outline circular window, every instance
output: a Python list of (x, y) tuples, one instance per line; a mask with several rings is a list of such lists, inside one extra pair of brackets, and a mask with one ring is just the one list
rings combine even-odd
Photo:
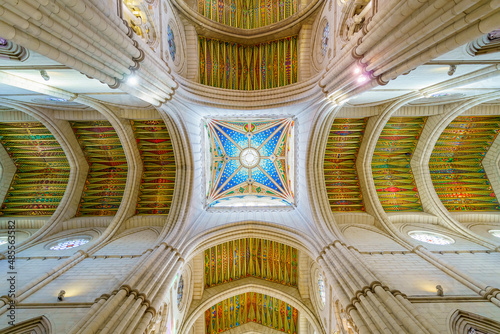
[(327, 51), (328, 44), (329, 38), (329, 23), (327, 22), (323, 30), (321, 48), (321, 53), (323, 57), (326, 55)]
[(175, 36), (169, 24), (167, 27), (167, 39), (170, 55), (173, 61), (175, 61), (176, 52), (175, 37)]
[(56, 242), (50, 245), (49, 244), (49, 249), (52, 250), (63, 250), (78, 247), (87, 243), (90, 241), (90, 238), (86, 237), (88, 238), (71, 238)]
[(320, 272), (318, 275), (318, 292), (323, 306), (325, 305), (326, 301), (325, 285), (323, 276)]
[(500, 230), (489, 230), (488, 232), (495, 237), (500, 238)]
[(453, 239), (443, 235), (431, 232), (423, 231), (413, 231), (408, 233), (410, 237), (416, 240), (427, 243), (439, 245), (444, 245), (451, 244), (455, 242)]
[(182, 301), (183, 295), (183, 291), (184, 283), (183, 276), (181, 275), (178, 283), (177, 292), (177, 305), (179, 308)]

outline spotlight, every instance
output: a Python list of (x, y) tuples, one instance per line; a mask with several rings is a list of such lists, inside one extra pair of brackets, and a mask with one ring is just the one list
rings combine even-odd
[(437, 296), (442, 296), (444, 295), (444, 291), (442, 287), (440, 286), (442, 285), (438, 285), (436, 286), (437, 292)]
[(133, 74), (131, 74), (128, 78), (126, 82), (128, 82), (126, 83), (133, 86), (137, 85), (138, 81), (138, 78)]
[(66, 293), (65, 290), (61, 290), (58, 295), (58, 297), (57, 297), (59, 301), (63, 301), (65, 294)]
[(359, 76), (357, 80), (359, 84), (360, 83), (363, 83), (367, 81), (368, 80), (366, 76), (362, 75), (360, 76)]
[(455, 72), (457, 68), (457, 66), (455, 65), (450, 65), (448, 73), (449, 76), (452, 76)]
[(40, 70), (40, 74), (45, 81), (49, 81), (50, 80), (50, 76), (47, 74), (46, 70)]
[(361, 69), (359, 67), (355, 67), (354, 72), (354, 74), (358, 74), (361, 73)]

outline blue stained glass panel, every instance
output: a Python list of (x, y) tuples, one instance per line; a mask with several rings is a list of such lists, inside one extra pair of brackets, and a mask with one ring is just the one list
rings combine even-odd
[(241, 168), (235, 176), (231, 178), (231, 179), (226, 186), (224, 186), (222, 190), (225, 191), (231, 188), (244, 182), (248, 179), (249, 175), (248, 169), (244, 168)]
[(222, 126), (219, 127), (234, 141), (239, 145), (242, 149), (248, 147), (248, 138), (243, 134), (237, 131), (229, 129), (229, 128)]
[(265, 145), (261, 148), (260, 153), (263, 156), (269, 156), (273, 154), (279, 141), (280, 137), (283, 132), (285, 128), (283, 127), (274, 134), (272, 138), (267, 141)]
[(239, 166), (239, 162), (235, 160), (229, 160), (231, 161), (227, 162), (226, 166), (223, 170), (221, 178), (217, 186), (217, 188), (221, 187), (226, 181), (236, 170)]
[[(219, 120), (211, 119), (207, 121), (205, 128), (207, 141), (213, 149), (206, 153), (207, 161), (212, 165), (212, 169), (206, 169), (208, 179), (205, 183), (207, 187), (207, 206), (290, 206), (293, 202), (293, 171), (293, 167), (278, 171), (276, 165), (269, 157), (274, 154), (283, 147), (293, 147), (293, 135), (287, 135), (280, 139), (283, 134), (293, 133), (294, 122), (290, 119), (229, 120)], [(280, 160), (277, 162), (290, 165), (293, 160), (293, 149), (284, 161)], [(256, 149), (262, 146), (258, 152), (250, 150), (240, 159), (242, 150), (252, 147)], [(241, 129), (252, 129), (250, 138)], [(254, 162), (259, 164), (257, 168), (248, 169), (242, 166), (253, 166)], [(287, 180), (291, 177), (290, 181), (285, 182), (280, 179), (280, 174)], [(250, 185), (250, 179), (254, 179), (254, 183)], [(271, 128), (266, 129), (270, 124)]]
[(255, 169), (252, 169), (252, 178), (257, 182), (270, 188), (274, 190), (279, 191), (279, 190), (276, 186), (262, 171), (257, 168), (253, 168)]
[(279, 124), (277, 125), (272, 127), (268, 129), (263, 131), (256, 134), (252, 137), (251, 146), (255, 148), (257, 148), (280, 126), (282, 126)]
[(266, 172), (280, 187), (284, 188), (275, 166), (273, 162), (269, 159), (262, 159), (259, 164)]
[(229, 157), (238, 157), (241, 151), (224, 135), (222, 133), (220, 130), (216, 130), (216, 132), (221, 142), (224, 149), (224, 150)]

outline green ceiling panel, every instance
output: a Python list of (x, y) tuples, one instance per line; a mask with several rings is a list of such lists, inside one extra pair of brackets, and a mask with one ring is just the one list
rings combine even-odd
[(70, 167), (64, 152), (60, 145), (46, 127), (39, 122), (25, 122), (21, 123), (0, 123), (0, 141), (16, 165), (17, 170), (12, 183), (0, 211), (0, 216), (51, 216), (57, 208), (64, 194), (69, 179)]
[(128, 168), (124, 152), (121, 143), (115, 130), (108, 121), (86, 121), (84, 122), (72, 122), (72, 127), (90, 167), (79, 208), (77, 212), (77, 216), (101, 216), (114, 215), (118, 209), (120, 205), (125, 187)]
[(422, 211), (422, 208), (412, 171), (410, 165), (410, 161), (422, 130), (425, 122), (425, 118), (394, 117), (389, 120), (381, 133), (374, 152), (372, 162), (372, 172), (375, 185), (379, 199), (385, 211), (389, 212), (406, 211)]
[(132, 121), (132, 125), (144, 167), (136, 213), (142, 215), (164, 215), (168, 214), (171, 206), (175, 183), (176, 168), (174, 154), (171, 139), (163, 120), (152, 120), (150, 121)]
[(366, 124), (366, 119), (335, 119), (328, 137), (324, 163), (324, 171), (327, 193), (330, 205), (333, 212), (348, 211), (365, 211), (356, 169), (356, 161), (361, 142)]
[(482, 165), (482, 161), (487, 152), (500, 130), (500, 117), (478, 117), (462, 116), (457, 118), (444, 130), (434, 148), (429, 163), (431, 177), (436, 191), (444, 206), (450, 211), (490, 211), (499, 210), (499, 204)]

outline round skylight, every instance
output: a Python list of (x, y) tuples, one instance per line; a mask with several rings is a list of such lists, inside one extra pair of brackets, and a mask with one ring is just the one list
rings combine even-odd
[(258, 151), (254, 148), (253, 147), (249, 147), (242, 150), (239, 159), (242, 166), (249, 169), (254, 167), (258, 165), (260, 160), (260, 156)]
[(455, 242), (453, 239), (443, 235), (431, 232), (423, 231), (412, 231), (408, 233), (410, 237), (419, 241), (432, 244), (440, 245), (444, 245), (451, 244)]
[(81, 238), (79, 239), (74, 239), (63, 241), (61, 241), (56, 244), (55, 244), (48, 249), (52, 250), (63, 250), (78, 247), (87, 243), (91, 240), (87, 238)]
[(500, 238), (500, 230), (489, 230), (488, 232), (491, 234), (495, 237)]

